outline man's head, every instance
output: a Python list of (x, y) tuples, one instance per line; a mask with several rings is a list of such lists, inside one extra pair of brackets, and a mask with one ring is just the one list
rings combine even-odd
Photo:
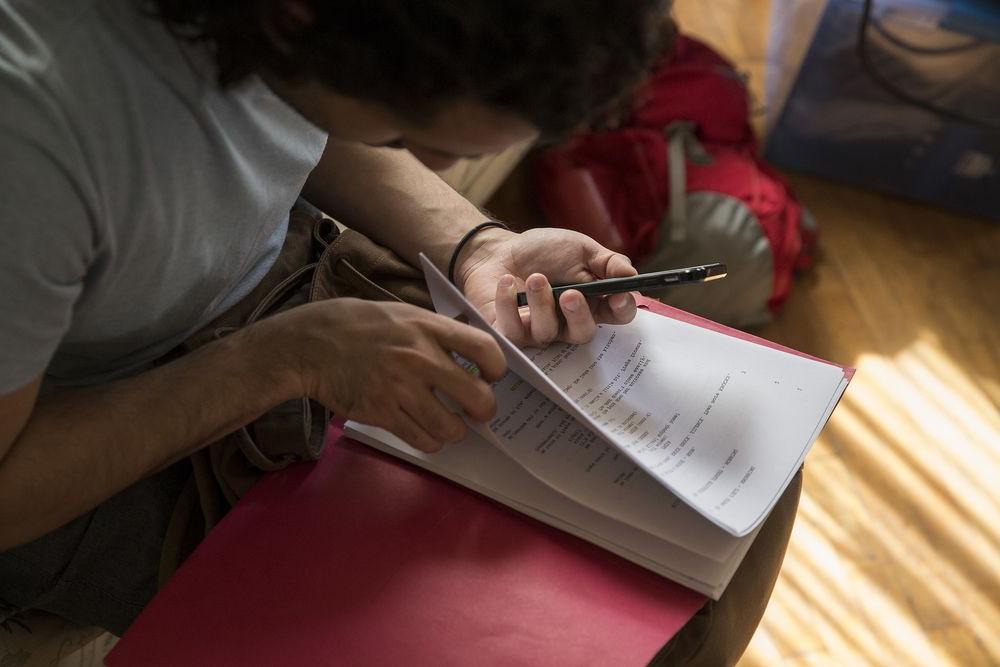
[(665, 0), (155, 0), (159, 15), (178, 33), (208, 40), (215, 50), (222, 84), (231, 84), (253, 73), (283, 81), (309, 100), (306, 115), (339, 138), (408, 148), (433, 167), (456, 157), (497, 150), (537, 131), (543, 138), (558, 138), (614, 110), (642, 77), (668, 37)]

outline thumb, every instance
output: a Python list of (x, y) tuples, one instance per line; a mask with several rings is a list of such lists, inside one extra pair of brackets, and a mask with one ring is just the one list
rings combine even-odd
[(595, 243), (600, 252), (593, 254), (587, 264), (588, 268), (598, 279), (633, 276), (638, 274), (630, 259), (625, 255), (611, 251)]

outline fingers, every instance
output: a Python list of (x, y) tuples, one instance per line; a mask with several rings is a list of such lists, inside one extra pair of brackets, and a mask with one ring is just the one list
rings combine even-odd
[(578, 290), (569, 290), (561, 295), (559, 300), (566, 324), (564, 333), (562, 337), (566, 342), (577, 344), (584, 343), (590, 340), (596, 332), (596, 323), (586, 300)]
[(385, 421), (384, 427), (408, 444), (418, 450), (429, 453), (437, 452), (443, 447), (443, 443), (426, 431), (412, 416), (402, 409), (397, 408)]
[[(439, 348), (433, 351), (425, 347), (423, 351), (411, 350), (403, 360), (408, 372), (392, 380), (379, 394), (389, 400), (375, 399), (375, 403), (369, 403), (368, 410), (373, 416), (357, 415), (362, 421), (378, 424), (394, 433), (416, 449), (426, 452), (438, 452), (445, 444), (459, 442), (466, 434), (466, 425), (456, 411), (463, 410), (473, 419), (486, 422), (495, 415), (495, 399), (491, 385), (462, 368), (449, 353)], [(407, 378), (405, 390), (399, 391), (403, 378)]]
[(529, 275), (525, 283), (529, 316), (525, 316), (517, 305), (515, 282), (513, 276), (505, 275), (498, 283), (495, 299), (495, 327), (506, 337), (518, 346), (545, 345), (559, 338), (561, 326), (557, 312), (551, 285), (546, 277), (539, 273)]
[(626, 324), (634, 319), (637, 307), (634, 296), (630, 293), (611, 295), (601, 299), (594, 312), (595, 320), (600, 323), (619, 324)]
[(588, 263), (588, 268), (598, 279), (620, 277), (627, 277), (639, 274), (628, 257), (622, 254), (605, 250), (592, 256)]
[(530, 318), (529, 322), (531, 343), (538, 345), (545, 345), (555, 340), (559, 336), (560, 325), (555, 308), (555, 302), (550, 284), (544, 275), (536, 273), (529, 276), (525, 283)]
[[(506, 359), (496, 340), (490, 335), (473, 327), (442, 316), (436, 319), (440, 329), (436, 334), (440, 345), (446, 352), (455, 352), (476, 364), (482, 377), (489, 381), (499, 380), (506, 373), (507, 367)], [(464, 373), (449, 357), (450, 365)]]
[[(489, 383), (503, 377), (507, 369), (506, 359), (499, 345), (491, 335), (466, 324), (442, 317), (437, 320), (442, 329), (437, 335), (439, 347), (438, 352), (429, 362), (422, 374), (431, 385), (453, 400), (473, 419), (482, 422), (492, 419), (495, 413), (495, 396)], [(451, 356), (452, 351), (477, 364), (478, 376), (461, 367)]]
[[(532, 274), (525, 283), (530, 317), (525, 318), (517, 307), (515, 282), (513, 276), (504, 276), (498, 284), (495, 300), (495, 327), (515, 344), (520, 346), (548, 344), (557, 338), (573, 344), (584, 343), (592, 339), (596, 332), (597, 323), (623, 324), (633, 320), (636, 310), (635, 301), (631, 294), (612, 295), (599, 300), (592, 308), (580, 292), (573, 290), (561, 293), (558, 306), (566, 322), (560, 323), (555, 307), (550, 284), (542, 274)], [(610, 270), (618, 274), (610, 277), (635, 275), (635, 270), (625, 256), (611, 253)]]
[[(588, 304), (581, 294), (572, 290), (560, 295), (558, 312), (548, 279), (543, 274), (531, 274), (524, 283), (528, 304), (528, 315), (517, 310), (513, 276), (504, 276), (505, 280), (498, 288), (495, 301), (497, 328), (517, 345), (545, 345), (557, 339), (572, 343), (584, 343), (592, 339), (596, 332), (597, 323), (624, 324), (635, 318), (636, 304), (631, 294), (613, 295)], [(595, 242), (584, 262), (587, 271), (596, 279), (634, 276), (638, 273), (627, 256), (607, 250)], [(560, 310), (566, 322), (559, 322)]]
[(527, 343), (524, 322), (517, 305), (516, 296), (516, 289), (514, 277), (508, 274), (501, 277), (498, 282), (495, 297), (495, 320), (494, 325), (505, 337), (516, 345), (524, 347)]
[(403, 411), (408, 415), (428, 434), (438, 443), (443, 444), (459, 442), (466, 434), (466, 427), (460, 416), (445, 404), (429, 384), (419, 388), (415, 388), (400, 400)]
[(638, 275), (638, 271), (633, 265), (630, 259), (626, 256), (615, 252), (607, 264), (607, 277), (626, 277)]
[[(636, 304), (632, 293), (612, 295), (602, 298), (594, 310), (594, 316), (597, 322), (615, 324), (626, 324), (634, 319), (636, 311)], [(609, 252), (606, 256), (601, 258), (597, 264), (603, 263), (603, 273), (596, 273), (600, 277), (608, 278), (633, 276), (639, 274), (627, 256), (617, 253)]]
[[(429, 384), (456, 403), (463, 411), (476, 421), (485, 422), (493, 418), (496, 410), (496, 400), (491, 385), (458, 365), (450, 356), (443, 353), (441, 361), (430, 368), (426, 374)], [(437, 411), (428, 408), (431, 417), (439, 422), (444, 422)], [(434, 396), (434, 403), (440, 405), (440, 401)]]

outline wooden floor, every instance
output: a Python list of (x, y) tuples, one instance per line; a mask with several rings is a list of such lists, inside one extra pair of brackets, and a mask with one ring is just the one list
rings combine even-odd
[(1000, 389), (1000, 225), (968, 219), (811, 179), (793, 178), (794, 186), (822, 223), (823, 256), (812, 275), (798, 284), (785, 312), (762, 335), (807, 352), (857, 367), (858, 373), (806, 462), (803, 496), (784, 567), (763, 622), (741, 665), (1000, 665)]
[[(857, 367), (858, 372), (833, 418), (808, 457), (799, 513), (782, 572), (764, 618), (740, 665), (744, 667), (819, 665), (1000, 665), (1000, 310), (1000, 224), (948, 214), (938, 210), (805, 177), (791, 177), (798, 194), (817, 216), (822, 228), (822, 255), (814, 271), (798, 283), (784, 313), (762, 335), (814, 355)], [(682, 28), (711, 42), (755, 76), (759, 92), (769, 6), (766, 0), (681, 0), (676, 11)], [(509, 187), (500, 193), (501, 206), (509, 209), (515, 196)]]

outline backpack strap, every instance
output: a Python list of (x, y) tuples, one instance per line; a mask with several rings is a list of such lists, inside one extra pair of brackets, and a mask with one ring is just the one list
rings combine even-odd
[(667, 139), (668, 163), (668, 206), (662, 221), (662, 227), (666, 229), (669, 242), (682, 243), (687, 239), (687, 187), (686, 166), (687, 160), (700, 165), (712, 164), (712, 157), (704, 149), (695, 135), (696, 125), (689, 121), (675, 121), (664, 127), (664, 133)]

